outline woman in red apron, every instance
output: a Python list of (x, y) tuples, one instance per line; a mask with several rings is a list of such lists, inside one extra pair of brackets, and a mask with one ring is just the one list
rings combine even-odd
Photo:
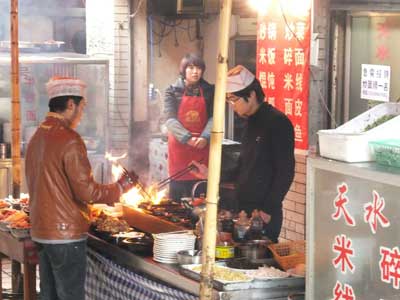
[[(193, 160), (208, 164), (209, 146), (210, 131), (212, 126), (212, 104), (214, 93), (214, 87), (208, 83), (202, 78), (205, 68), (204, 61), (198, 56), (194, 54), (188, 54), (181, 60), (180, 71), (181, 75), (176, 82), (167, 89), (164, 106), (165, 106), (166, 127), (168, 128), (168, 158), (169, 174), (171, 175), (187, 167)], [(192, 187), (199, 179), (188, 173), (171, 182), (170, 187), (170, 198), (179, 201), (183, 197), (190, 196)], [(198, 192), (200, 193), (205, 191), (205, 185), (199, 187)]]

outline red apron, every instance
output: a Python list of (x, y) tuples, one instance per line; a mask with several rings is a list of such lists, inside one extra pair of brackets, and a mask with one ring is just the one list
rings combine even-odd
[[(189, 131), (190, 131), (193, 137), (199, 137), (207, 123), (208, 117), (205, 99), (204, 99), (202, 90), (200, 87), (200, 96), (187, 96), (184, 91), (178, 113), (177, 120)], [(169, 174), (171, 175), (187, 167), (191, 161), (195, 160), (197, 161), (202, 160), (202, 164), (208, 164), (209, 147), (208, 143), (203, 149), (196, 149), (186, 144), (181, 143), (171, 134), (168, 135), (168, 149), (169, 155), (168, 159), (169, 167)], [(191, 180), (196, 180), (198, 178), (189, 173), (177, 178), (176, 181)]]

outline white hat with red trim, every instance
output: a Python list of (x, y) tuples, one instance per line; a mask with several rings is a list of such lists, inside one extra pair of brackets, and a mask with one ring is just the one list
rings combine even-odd
[(226, 92), (231, 93), (243, 90), (251, 84), (255, 78), (254, 74), (248, 70), (248, 69), (241, 65), (237, 65), (237, 66), (230, 70), (228, 72), (226, 91)]
[(85, 92), (86, 84), (82, 80), (74, 78), (68, 77), (60, 77), (56, 76), (51, 78), (46, 84), (46, 87), (49, 98), (50, 99), (57, 97), (64, 96), (76, 96), (85, 97)]

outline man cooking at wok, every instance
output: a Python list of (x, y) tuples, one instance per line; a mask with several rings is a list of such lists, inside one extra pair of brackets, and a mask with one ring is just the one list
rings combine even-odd
[[(250, 214), (257, 209), (264, 223), (264, 234), (274, 242), (278, 242), (283, 220), (282, 202), (293, 180), (295, 164), (294, 153), (294, 131), (290, 120), (281, 112), (266, 102), (260, 83), (250, 71), (239, 64), (228, 72), (226, 100), (237, 114), (246, 120), (246, 126), (243, 134), (238, 166), (229, 179), (236, 183), (237, 193), (237, 205), (238, 211), (243, 210)], [(197, 162), (192, 163), (198, 168), (192, 173), (200, 178), (206, 178), (208, 170), (206, 166)]]
[(26, 155), (26, 176), (30, 199), (31, 238), (37, 245), (39, 257), (40, 285), (41, 300), (83, 300), (85, 296), (86, 256), (86, 242), (89, 225), (88, 221), (88, 205), (93, 202), (111, 204), (118, 201), (121, 194), (129, 190), (137, 183), (138, 177), (134, 172), (125, 172), (116, 183), (105, 185), (95, 182), (87, 155), (86, 147), (80, 136), (75, 130), (81, 120), (86, 104), (85, 93), (86, 83), (76, 78), (55, 77), (50, 79), (46, 86), (49, 97), (49, 112), (29, 142)]

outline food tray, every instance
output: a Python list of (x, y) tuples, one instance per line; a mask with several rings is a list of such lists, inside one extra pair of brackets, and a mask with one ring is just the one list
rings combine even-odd
[[(251, 287), (251, 283), (252, 279), (250, 277), (248, 281), (224, 281), (213, 279), (213, 287), (218, 290), (230, 290), (247, 289)], [(184, 275), (197, 281), (201, 281), (200, 273), (193, 270), (193, 268), (197, 267), (198, 266), (202, 266), (199, 264), (193, 264), (189, 265), (181, 265), (180, 268), (180, 273)], [(217, 265), (215, 266), (223, 267), (223, 266), (215, 264)], [(233, 270), (233, 272), (237, 272), (239, 271)]]
[(282, 268), (282, 269), (286, 271), (294, 267), (298, 264), (305, 263), (305, 241), (290, 241), (292, 242), (287, 242), (268, 245), (268, 247), (272, 252), (275, 259)]
[[(318, 133), (320, 152), (321, 156), (348, 162), (356, 162), (373, 161), (374, 157), (369, 147), (368, 142), (373, 140), (382, 139), (387, 139), (400, 138), (400, 134), (398, 129), (400, 126), (400, 103), (384, 103), (375, 106), (367, 111), (349, 121), (335, 129), (319, 130)], [(365, 131), (365, 127), (372, 124), (385, 115), (397, 115), (397, 116), (369, 130)]]
[(377, 163), (383, 165), (387, 165), (395, 167), (400, 167), (400, 139), (394, 139), (390, 140), (385, 140), (373, 141), (369, 142), (373, 153), (375, 156)]
[(8, 222), (0, 221), (0, 230), (5, 232), (9, 232), (10, 231), (9, 224)]
[(30, 229), (28, 228), (16, 228), (10, 227), (10, 231), (13, 236), (18, 239), (22, 239), (29, 238), (30, 236)]

